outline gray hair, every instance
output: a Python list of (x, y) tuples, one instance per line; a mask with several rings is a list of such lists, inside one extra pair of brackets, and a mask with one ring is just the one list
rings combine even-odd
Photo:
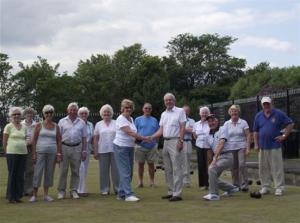
[(10, 118), (15, 111), (19, 111), (21, 114), (22, 116), (23, 112), (23, 109), (20, 107), (19, 107), (13, 106), (15, 107), (10, 107), (9, 109), (9, 113), (8, 114)]
[(79, 107), (78, 108), (78, 103), (76, 102), (71, 102), (68, 106), (67, 108), (68, 110), (72, 107), (76, 107), (77, 111)]
[(202, 107), (200, 107), (199, 112), (201, 114), (206, 111), (207, 111), (209, 115), (210, 113), (210, 109), (206, 106)]
[(36, 113), (35, 109), (34, 109), (30, 107), (26, 107), (23, 112), (23, 115), (29, 114), (30, 113), (34, 115), (36, 114)]
[(88, 116), (90, 112), (88, 108), (86, 107), (81, 107), (80, 109), (79, 107), (78, 114), (78, 115), (85, 112), (86, 112)]
[(171, 97), (175, 102), (176, 100), (176, 99), (174, 95), (175, 94), (173, 94), (169, 92), (164, 95), (164, 99), (167, 97)]
[(48, 104), (44, 106), (42, 110), (43, 115), (45, 112), (53, 111), (54, 113), (54, 109), (55, 110), (53, 106), (49, 104)]
[(108, 104), (106, 104), (102, 106), (99, 112), (101, 117), (102, 118), (103, 118), (104, 112), (108, 110), (110, 113), (110, 117), (113, 117), (113, 108)]

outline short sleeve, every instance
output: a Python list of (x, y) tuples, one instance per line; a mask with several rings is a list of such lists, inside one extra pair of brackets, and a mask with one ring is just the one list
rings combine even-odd
[(283, 125), (287, 125), (293, 123), (293, 122), (286, 114), (281, 111), (279, 111), (281, 124)]
[(187, 121), (186, 116), (186, 115), (183, 109), (180, 110), (179, 118), (179, 122), (182, 123), (186, 122)]
[(162, 128), (163, 124), (163, 120), (164, 114), (163, 112), (160, 119), (159, 126), (161, 126)]
[(8, 134), (9, 135), (11, 131), (11, 125), (9, 124), (7, 124), (4, 129), (3, 133), (6, 134)]
[(242, 125), (243, 129), (244, 130), (249, 129), (249, 125), (248, 125), (247, 121), (243, 120), (243, 127)]
[(129, 122), (123, 117), (122, 116), (117, 120), (117, 124), (119, 128), (126, 127), (126, 126), (130, 126)]
[(227, 125), (223, 125), (225, 126), (220, 127), (219, 133), (220, 131), (220, 135), (219, 139), (225, 139), (227, 142), (228, 138), (228, 129)]
[(87, 137), (87, 130), (86, 125), (82, 120), (83, 124), (82, 133), (82, 137)]
[(253, 125), (253, 131), (255, 132), (259, 132), (258, 118), (258, 115), (256, 115), (255, 118)]
[(100, 123), (98, 122), (95, 127), (94, 132), (95, 137), (96, 135), (100, 135), (99, 129), (100, 127)]

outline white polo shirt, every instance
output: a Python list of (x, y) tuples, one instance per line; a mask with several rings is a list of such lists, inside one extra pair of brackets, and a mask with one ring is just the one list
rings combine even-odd
[(94, 134), (96, 137), (97, 135), (99, 136), (98, 147), (98, 153), (105, 153), (114, 152), (113, 149), (113, 142), (115, 138), (116, 134), (116, 121), (112, 119), (108, 125), (102, 120), (96, 124)]
[(134, 147), (135, 145), (135, 138), (131, 136), (124, 132), (121, 128), (124, 127), (128, 126), (132, 131), (136, 133), (137, 131), (136, 127), (132, 118), (130, 116), (131, 122), (125, 117), (122, 114), (117, 118), (116, 123), (116, 136), (113, 142), (115, 144), (122, 147)]
[(219, 143), (220, 140), (223, 139), (226, 141), (223, 148), (222, 153), (225, 153), (229, 151), (230, 150), (228, 146), (227, 139), (228, 141), (228, 132), (226, 131), (227, 129), (222, 126), (221, 126), (218, 131), (213, 134), (209, 134), (209, 137), (207, 138), (209, 146), (213, 151), (215, 153), (217, 151), (217, 147)]
[(185, 112), (184, 111), (182, 108), (179, 108), (175, 106), (170, 110), (166, 110), (162, 113), (159, 125), (163, 128), (163, 137), (166, 138), (180, 137), (180, 124), (184, 123), (187, 121)]
[(62, 137), (62, 142), (64, 142), (70, 144), (76, 144), (81, 142), (82, 141), (82, 137), (87, 137), (87, 130), (86, 123), (78, 117), (72, 122), (68, 115), (67, 117), (61, 119), (58, 124), (60, 128)]
[(248, 129), (249, 129), (249, 127), (248, 123), (244, 120), (239, 118), (237, 122), (235, 123), (230, 119), (224, 123), (224, 128), (226, 128), (228, 133), (228, 141), (227, 141), (229, 149), (232, 150), (238, 150), (244, 148), (246, 148), (247, 144), (245, 130)]
[(211, 147), (209, 146), (207, 138), (209, 137), (209, 133), (210, 129), (207, 121), (203, 121), (199, 120), (201, 121), (196, 122), (193, 129), (193, 133), (197, 136), (196, 142), (196, 146), (199, 148), (204, 149), (208, 149)]

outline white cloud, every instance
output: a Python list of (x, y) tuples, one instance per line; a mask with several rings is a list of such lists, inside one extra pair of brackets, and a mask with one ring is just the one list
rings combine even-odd
[(297, 49), (296, 48), (291, 42), (277, 39), (273, 37), (267, 37), (247, 36), (243, 36), (245, 37), (241, 37), (236, 43), (237, 46), (247, 46), (261, 48), (267, 48), (275, 51), (286, 52), (293, 52)]

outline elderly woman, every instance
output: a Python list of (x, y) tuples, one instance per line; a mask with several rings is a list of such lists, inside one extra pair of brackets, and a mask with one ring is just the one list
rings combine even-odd
[(114, 152), (120, 179), (118, 193), (118, 200), (124, 200), (130, 202), (135, 202), (141, 200), (134, 195), (132, 189), (131, 185), (133, 172), (133, 164), (134, 152), (135, 140), (148, 140), (148, 138), (138, 135), (133, 119), (131, 115), (134, 109), (134, 104), (131, 100), (125, 99), (121, 101), (121, 113), (116, 121), (116, 136), (113, 142), (114, 144)]
[(210, 129), (208, 125), (207, 118), (210, 113), (210, 111), (208, 107), (202, 107), (199, 109), (200, 121), (196, 122), (193, 129), (193, 133), (194, 137), (196, 140), (197, 153), (198, 173), (198, 177), (199, 187), (204, 187), (204, 189), (208, 189), (208, 167), (212, 160), (213, 154), (212, 150), (211, 150), (209, 145), (207, 139), (208, 138)]
[(112, 119), (113, 115), (113, 110), (110, 105), (106, 104), (101, 107), (100, 111), (100, 115), (103, 120), (100, 121), (96, 124), (94, 134), (94, 158), (99, 161), (100, 191), (101, 195), (108, 195), (110, 192), (110, 180), (112, 177), (112, 183), (115, 194), (117, 194), (118, 190), (119, 182), (119, 175), (114, 156), (113, 141), (115, 139), (116, 131), (116, 121)]
[(22, 110), (20, 107), (13, 107), (9, 109), (10, 123), (5, 126), (3, 134), (3, 145), (4, 153), (7, 159), (8, 175), (7, 187), (6, 198), (10, 203), (20, 203), (23, 195), (24, 185), (24, 175), (26, 164), (26, 158), (28, 153), (26, 143), (26, 128), (21, 124), (21, 120)]
[(78, 116), (86, 123), (87, 133), (86, 140), (87, 150), (86, 159), (81, 161), (79, 173), (79, 177), (80, 177), (79, 181), (79, 185), (77, 191), (79, 196), (85, 197), (88, 196), (86, 185), (86, 179), (88, 171), (89, 162), (90, 154), (93, 149), (93, 136), (94, 128), (92, 123), (88, 121), (87, 121), (89, 114), (89, 109), (86, 107), (80, 107), (78, 111)]
[(246, 161), (246, 157), (250, 150), (250, 135), (248, 123), (244, 120), (240, 118), (240, 107), (237, 105), (233, 105), (229, 108), (228, 113), (231, 118), (227, 121), (224, 124), (228, 132), (228, 145), (230, 150), (233, 150), (233, 161), (232, 174), (233, 184), (238, 187), (243, 191), (248, 191), (248, 186), (247, 171), (245, 163)]
[(53, 180), (55, 161), (60, 162), (62, 158), (61, 145), (61, 137), (60, 130), (57, 124), (52, 121), (53, 116), (54, 112), (54, 107), (51, 105), (45, 105), (42, 110), (44, 118), (43, 122), (36, 124), (33, 136), (32, 145), (32, 158), (35, 165), (33, 181), (33, 195), (29, 201), (32, 202), (36, 202), (37, 198), (38, 188), (40, 187), (43, 174), (44, 174), (44, 201), (49, 202), (54, 200), (48, 195), (48, 191), (49, 187), (53, 186)]
[(25, 119), (21, 122), (26, 128), (26, 141), (28, 153), (26, 163), (25, 175), (24, 184), (24, 192), (25, 196), (29, 195), (31, 196), (33, 192), (33, 187), (32, 183), (33, 181), (34, 167), (32, 159), (32, 137), (34, 129), (36, 123), (33, 119), (33, 118), (36, 113), (36, 112), (33, 108), (27, 107), (29, 108), (25, 108), (23, 114)]

